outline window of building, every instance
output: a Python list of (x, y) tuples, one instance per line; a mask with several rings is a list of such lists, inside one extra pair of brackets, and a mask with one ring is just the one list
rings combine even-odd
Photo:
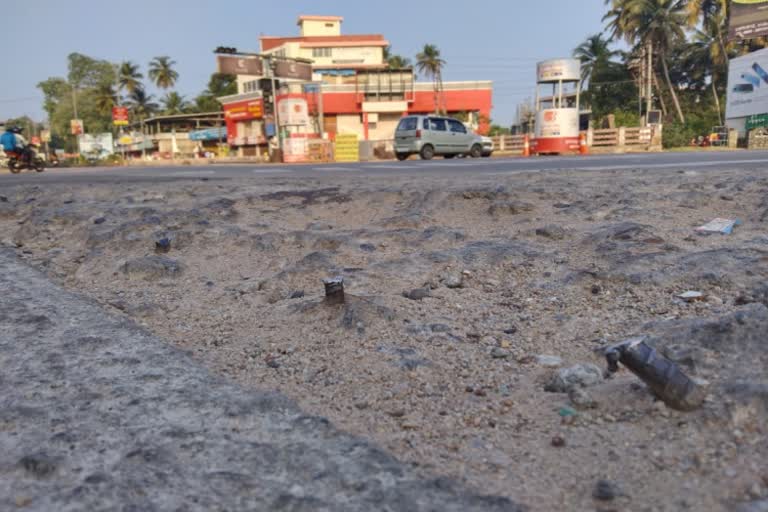
[(255, 92), (260, 90), (259, 85), (259, 81), (257, 80), (252, 80), (250, 81), (244, 82), (243, 87), (243, 91), (244, 93), (248, 93)]
[(451, 132), (460, 133), (466, 134), (467, 132), (466, 127), (460, 122), (456, 120), (448, 120), (449, 129)]
[(278, 50), (275, 52), (274, 53), (275, 56), (280, 57), (286, 57), (286, 49), (284, 48), (279, 50)]
[(317, 58), (324, 57), (331, 57), (332, 55), (332, 49), (330, 48), (314, 48), (313, 47), (312, 52), (313, 57)]
[(446, 123), (445, 119), (434, 118), (430, 118), (430, 129), (434, 131), (447, 131)]
[(325, 27), (328, 28), (333, 28), (334, 26), (334, 24), (332, 23), (325, 23)]

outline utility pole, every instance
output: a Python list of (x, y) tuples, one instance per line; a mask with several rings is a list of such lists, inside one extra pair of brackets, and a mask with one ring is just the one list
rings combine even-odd
[(276, 131), (278, 140), (278, 148), (280, 149), (282, 157), (283, 146), (282, 135), (280, 127), (280, 122), (277, 95), (275, 75), (277, 64), (273, 55), (269, 55), (269, 63), (271, 87)]
[(649, 124), (650, 114), (652, 107), (652, 99), (653, 95), (652, 90), (653, 64), (653, 45), (652, 40), (648, 39), (646, 51), (647, 55), (647, 74), (646, 78), (647, 82), (646, 97), (647, 101), (646, 110), (646, 126)]
[[(117, 108), (121, 107), (120, 94), (120, 81), (119, 64), (114, 64), (115, 72), (115, 104)], [(125, 149), (124, 145), (120, 143), (121, 136), (124, 132), (122, 125), (116, 130), (117, 142), (121, 149), (121, 156), (123, 164), (125, 164)], [(114, 118), (113, 121), (114, 124)]]

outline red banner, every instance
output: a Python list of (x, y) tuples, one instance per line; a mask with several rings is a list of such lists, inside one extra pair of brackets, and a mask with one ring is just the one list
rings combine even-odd
[(235, 121), (259, 119), (263, 117), (263, 102), (260, 98), (255, 100), (252, 100), (236, 102), (224, 105), (225, 118)]
[(116, 106), (112, 108), (112, 114), (113, 124), (120, 126), (120, 125), (125, 126), (129, 124), (129, 115), (127, 107), (122, 107)]

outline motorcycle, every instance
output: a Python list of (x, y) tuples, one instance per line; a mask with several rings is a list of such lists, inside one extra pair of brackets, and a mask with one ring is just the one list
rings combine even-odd
[(11, 173), (17, 174), (26, 169), (32, 170), (33, 169), (37, 172), (43, 172), (45, 169), (45, 162), (37, 153), (33, 145), (28, 145), (26, 148), (29, 155), (29, 159), (25, 159), (22, 153), (17, 151), (6, 151), (6, 155), (8, 156), (8, 167)]

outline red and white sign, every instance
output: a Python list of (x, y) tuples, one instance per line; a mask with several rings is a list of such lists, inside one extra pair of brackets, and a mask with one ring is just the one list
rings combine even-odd
[(127, 107), (116, 106), (112, 108), (112, 116), (113, 124), (117, 126), (125, 126), (129, 124), (129, 113)]
[(224, 106), (225, 117), (229, 120), (236, 121), (259, 119), (263, 117), (263, 99), (256, 99), (254, 100), (250, 100), (237, 102), (226, 104)]
[(307, 161), (308, 155), (307, 138), (303, 137), (291, 137), (283, 140), (283, 161), (286, 163), (294, 163)]
[(303, 98), (287, 98), (279, 101), (278, 106), (280, 126), (305, 126), (309, 125), (309, 114), (307, 101)]

